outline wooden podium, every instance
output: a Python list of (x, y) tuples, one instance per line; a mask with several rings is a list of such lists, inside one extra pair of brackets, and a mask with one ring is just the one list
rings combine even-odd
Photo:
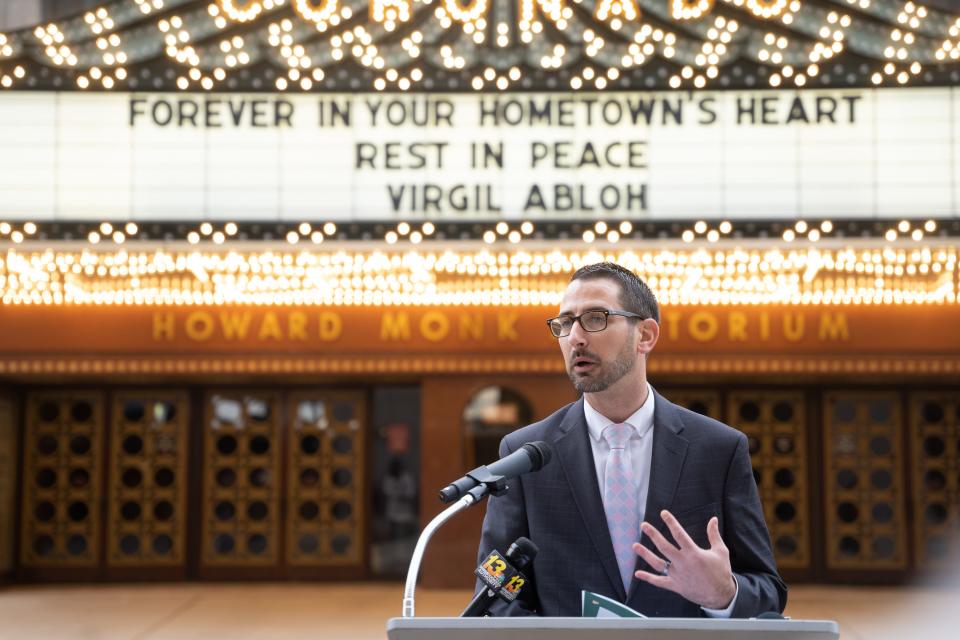
[(387, 639), (393, 640), (509, 640), (620, 640), (838, 640), (840, 627), (833, 621), (757, 619), (617, 618), (550, 618), (528, 617), (504, 618), (414, 618), (391, 618), (387, 624)]

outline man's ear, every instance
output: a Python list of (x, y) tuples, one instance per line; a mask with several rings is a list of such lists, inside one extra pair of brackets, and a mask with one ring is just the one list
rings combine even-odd
[(639, 330), (640, 334), (637, 345), (638, 352), (647, 355), (653, 350), (659, 338), (660, 330), (659, 325), (654, 319), (645, 319), (638, 322)]

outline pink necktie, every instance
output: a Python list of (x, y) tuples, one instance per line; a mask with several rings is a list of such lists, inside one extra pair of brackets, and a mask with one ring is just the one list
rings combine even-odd
[(611, 449), (606, 465), (603, 500), (609, 531), (624, 587), (627, 592), (633, 576), (636, 557), (631, 545), (639, 540), (639, 521), (638, 494), (634, 479), (634, 470), (629, 466), (625, 449), (628, 441), (634, 430), (629, 424), (613, 424), (605, 428), (602, 434)]

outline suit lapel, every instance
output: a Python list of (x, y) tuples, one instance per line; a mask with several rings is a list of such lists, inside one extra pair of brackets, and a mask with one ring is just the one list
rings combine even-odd
[(565, 475), (581, 517), (602, 565), (619, 599), (623, 601), (626, 595), (621, 579), (608, 528), (604, 508), (596, 474), (595, 465), (584, 414), (582, 396), (569, 410), (555, 432), (556, 436), (553, 441), (555, 453)]
[[(671, 507), (678, 485), (689, 442), (679, 434), (683, 431), (683, 423), (674, 405), (654, 391), (655, 402), (654, 411), (653, 448), (647, 500), (644, 515), (646, 521), (656, 525), (660, 523), (660, 512)], [(630, 597), (634, 594), (641, 582), (634, 578), (631, 584)], [(640, 542), (656, 552), (654, 545), (645, 536)], [(648, 570), (645, 562), (638, 558), (636, 569)]]

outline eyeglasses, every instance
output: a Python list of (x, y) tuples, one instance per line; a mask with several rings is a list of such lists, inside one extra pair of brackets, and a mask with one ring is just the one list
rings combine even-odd
[(599, 309), (586, 311), (578, 316), (560, 316), (547, 320), (547, 324), (552, 334), (556, 338), (564, 337), (569, 335), (575, 322), (579, 322), (582, 328), (588, 332), (600, 332), (607, 328), (609, 315), (643, 319), (643, 316), (628, 311), (606, 310)]

